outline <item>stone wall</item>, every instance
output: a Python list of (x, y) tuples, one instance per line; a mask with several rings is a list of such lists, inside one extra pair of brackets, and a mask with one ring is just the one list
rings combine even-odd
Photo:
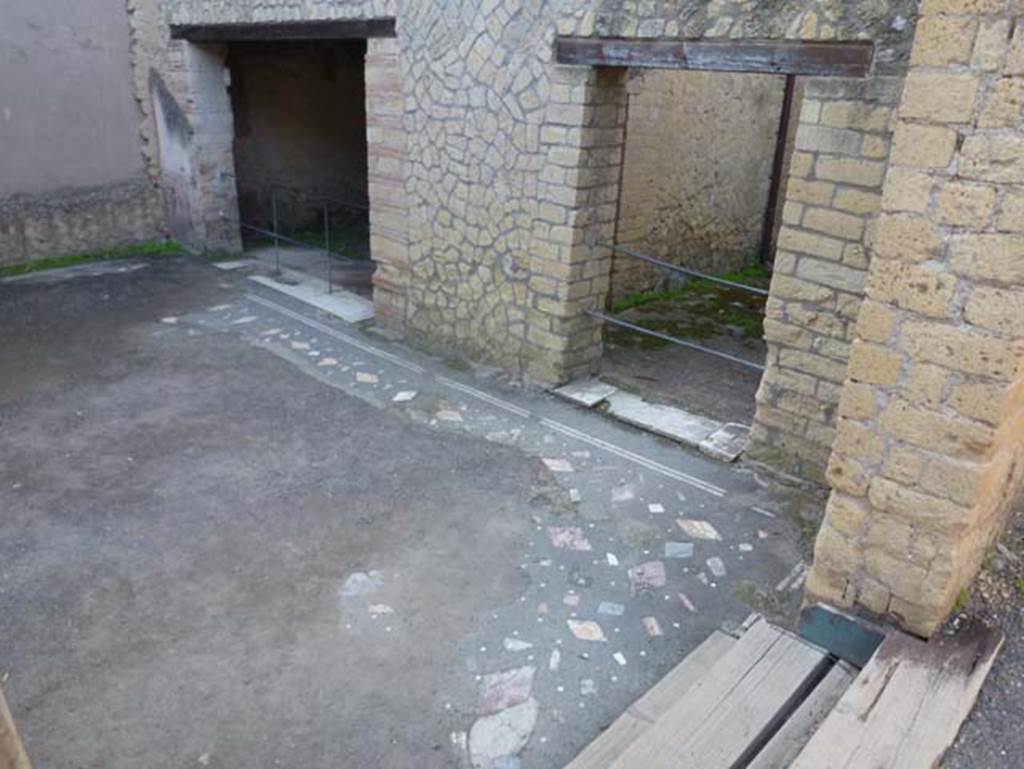
[(139, 134), (148, 175), (160, 183), (165, 218), (170, 234), (194, 251), (235, 253), (241, 250), (233, 152), (233, 117), (229, 95), (230, 76), (226, 68), (226, 48), (222, 46), (199, 46), (171, 40), (169, 8), (162, 0), (128, 0), (127, 8), (131, 25), (131, 68), (135, 97), (140, 109)]
[(0, 265), (15, 264), (53, 257), (103, 251), (124, 247), (159, 237), (163, 231), (158, 194), (152, 183), (146, 178), (126, 182), (50, 191), (35, 195), (16, 195), (0, 200)]
[(902, 90), (903, 78), (892, 76), (864, 80), (806, 79), (784, 198), (782, 225), (778, 235), (771, 292), (766, 308), (765, 337), (768, 346), (767, 369), (757, 396), (758, 403), (748, 456), (804, 479), (822, 482), (834, 438), (836, 412), (867, 275), (873, 223), (880, 209), (882, 186), (890, 150), (893, 115)]
[[(397, 64), (400, 74), (404, 159), (392, 169), (404, 176), (401, 188), (389, 180), (393, 209), (405, 212), (405, 224), (374, 240), (399, 253), (379, 280), (389, 286), (381, 315), (428, 346), (452, 349), (554, 382), (595, 369), (601, 354), (600, 325), (583, 312), (603, 305), (607, 296), (610, 255), (596, 237), (611, 238), (605, 218), (609, 210), (613, 227), (621, 153), (619, 111), (625, 100), (622, 80), (552, 63), (555, 33), (593, 35), (838, 39), (875, 39), (881, 68), (901, 67), (909, 47), (914, 1), (835, 3), (826, 0), (790, 2), (762, 9), (687, 0), (667, 3), (599, 2), (566, 5), (545, 0), (466, 0), (446, 4), (416, 0), (403, 4), (398, 14)], [(396, 16), (396, 3), (379, 1), (332, 3), (298, 0), (254, 3), (241, 0), (167, 0), (167, 9), (177, 23), (230, 22)]]
[(925, 0), (899, 114), (867, 284), (867, 296), (857, 323), (850, 364), (842, 387), (838, 432), (828, 474), (833, 489), (808, 584), (812, 596), (894, 619), (925, 636), (935, 630), (975, 572), (1020, 491), (1024, 474), (1024, 84), (1024, 30), (1020, 2)]
[[(636, 70), (631, 72), (628, 83), (628, 113), (616, 242), (664, 260), (712, 273), (727, 273), (758, 262), (786, 78), (779, 76), (710, 72)], [(612, 300), (662, 284), (667, 273), (643, 262), (617, 253), (613, 259)]]
[(155, 185), (147, 178), (134, 125), (137, 116), (129, 74), (129, 27), (123, 4), (117, 0), (98, 0), (87, 7), (46, 0), (12, 0), (4, 5), (4, 23), (0, 29), (0, 261), (0, 265), (76, 253), (109, 249), (157, 237), (163, 232)]

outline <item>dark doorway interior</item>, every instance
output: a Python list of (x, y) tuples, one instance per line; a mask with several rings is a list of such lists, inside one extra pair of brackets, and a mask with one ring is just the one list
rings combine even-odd
[[(276, 231), (296, 241), (358, 259), (369, 259), (368, 229), (367, 152), (364, 63), (366, 48), (365, 40), (332, 40), (328, 41), (231, 43), (228, 56), (235, 127), (234, 151), (240, 216), (244, 224)], [(264, 246), (269, 238), (242, 227), (247, 247)]]

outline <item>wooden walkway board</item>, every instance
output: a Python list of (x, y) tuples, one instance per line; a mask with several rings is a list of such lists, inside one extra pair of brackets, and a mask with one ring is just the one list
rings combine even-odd
[(612, 769), (701, 769), (733, 766), (747, 755), (755, 744), (776, 725), (781, 713), (787, 713), (791, 704), (802, 700), (831, 664), (824, 652), (770, 625), (762, 619), (755, 623), (723, 657), (717, 661), (683, 697), (674, 703), (646, 732), (642, 740), (635, 741), (615, 760), (604, 765)]
[(858, 669), (839, 661), (828, 673), (765, 746), (748, 765), (747, 769), (787, 769), (798, 755), (846, 691), (858, 674)]
[(685, 695), (702, 675), (732, 648), (736, 642), (734, 638), (720, 631), (715, 631), (664, 678), (646, 693), (566, 767), (566, 769), (604, 769), (642, 735), (676, 702)]
[(0, 769), (31, 769), (29, 761), (20, 740), (9, 709), (1, 690), (0, 693)]
[(792, 765), (792, 769), (858, 769), (862, 767), (898, 767), (902, 769), (932, 769), (953, 741), (972, 707), (1002, 644), (1002, 636), (986, 628), (977, 627), (960, 633), (956, 636), (928, 643), (900, 634), (890, 634)]

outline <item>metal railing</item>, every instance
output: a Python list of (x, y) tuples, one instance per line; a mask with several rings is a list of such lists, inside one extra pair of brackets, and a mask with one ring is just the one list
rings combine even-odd
[[(362, 261), (331, 250), (331, 207), (363, 212), (369, 212), (369, 207), (329, 196), (316, 194), (278, 182), (271, 182), (266, 186), (271, 200), (271, 228), (267, 229), (240, 219), (235, 222), (241, 229), (270, 239), (273, 243), (275, 264), (274, 275), (278, 276), (282, 275), (281, 262), (281, 243), (287, 244), (309, 250), (321, 252), (325, 258), (325, 269), (328, 294), (333, 293), (333, 272), (336, 260), (355, 262)], [(307, 201), (316, 203), (322, 217), (323, 229), (323, 244), (319, 245), (290, 237), (280, 231), (279, 211), (278, 204), (279, 192), (296, 195)]]
[[(609, 314), (592, 310), (586, 310), (585, 314), (602, 322), (624, 328), (630, 331), (723, 359), (754, 370), (764, 372), (765, 366), (746, 359), (687, 340), (647, 328)], [(676, 273), (765, 297), (769, 295), (769, 290), (729, 280), (695, 270), (689, 269), (616, 244), (602, 243), (600, 245), (620, 254), (646, 262), (664, 270)]]

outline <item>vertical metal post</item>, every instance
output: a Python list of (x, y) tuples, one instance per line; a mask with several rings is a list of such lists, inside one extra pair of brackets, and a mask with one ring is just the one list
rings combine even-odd
[(280, 252), (278, 234), (278, 215), (277, 206), (276, 191), (273, 187), (271, 190), (272, 198), (272, 210), (275, 257), (275, 271), (278, 276), (281, 274), (280, 259)]
[(787, 143), (790, 128), (796, 88), (796, 75), (786, 75), (784, 93), (772, 170), (771, 185), (763, 224), (759, 255), (762, 266), (767, 264), (769, 260), (783, 181)]
[(333, 263), (331, 257), (330, 246), (329, 223), (329, 214), (328, 205), (325, 201), (323, 208), (324, 226), (324, 248), (326, 253), (327, 263), (327, 272), (328, 294), (333, 293), (332, 273)]

